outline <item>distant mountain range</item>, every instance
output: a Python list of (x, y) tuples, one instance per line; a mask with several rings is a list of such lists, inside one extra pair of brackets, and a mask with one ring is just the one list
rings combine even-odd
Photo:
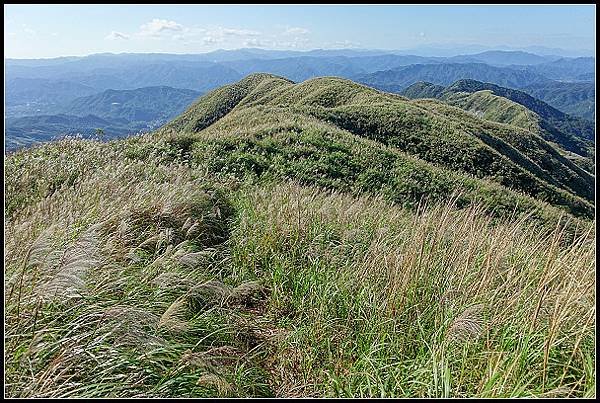
[(6, 80), (5, 93), (6, 116), (21, 116), (38, 114), (51, 113), (56, 109), (58, 105), (64, 104), (76, 98), (93, 94), (98, 92), (98, 89), (82, 83), (73, 81), (57, 80), (38, 78), (27, 78), (18, 77)]
[[(568, 58), (551, 55), (539, 55), (522, 51), (489, 51), (440, 57), (403, 54), (399, 51), (340, 49), (342, 50), (276, 51), (252, 49), (224, 50), (201, 54), (176, 55), (170, 54), (97, 54), (84, 57), (27, 60), (5, 59), (5, 94), (7, 137), (48, 131), (41, 138), (82, 130), (81, 117), (91, 115), (107, 121), (106, 132), (121, 135), (131, 131), (154, 127), (179, 113), (200, 94), (239, 80), (249, 74), (260, 72), (280, 75), (297, 82), (320, 76), (336, 76), (353, 80), (389, 92), (400, 92), (416, 82), (423, 81), (445, 86), (462, 79), (470, 79), (524, 91), (561, 111), (590, 120), (594, 119), (594, 89), (595, 59), (590, 57)], [(52, 123), (48, 116), (61, 115), (60, 123)], [(88, 132), (95, 128), (87, 127)]]
[(158, 87), (146, 87), (133, 90), (107, 90), (99, 94), (75, 99), (63, 108), (64, 111), (79, 116), (83, 116), (90, 111), (103, 118), (110, 119), (122, 119), (132, 122), (138, 121), (147, 122), (154, 120), (169, 120), (180, 113), (203, 93), (186, 89), (180, 89), (164, 86)]
[[(533, 66), (522, 66), (508, 65), (503, 67), (493, 66), (481, 63), (454, 63), (418, 64), (357, 76), (356, 80), (365, 84), (390, 92), (401, 92), (411, 85), (420, 81), (424, 81), (444, 86), (448, 85), (460, 79), (469, 79), (496, 84), (505, 87), (519, 89), (546, 102), (552, 106), (564, 112), (593, 121), (595, 108), (595, 98), (594, 69), (594, 58), (577, 58), (570, 61), (572, 65), (568, 68), (566, 58), (555, 61)], [(559, 77), (569, 81), (559, 81), (548, 77)], [(592, 79), (588, 81), (579, 79), (587, 76)]]
[(595, 59), (592, 57), (580, 57), (582, 58), (567, 59), (563, 58), (556, 60), (538, 64), (533, 64), (526, 66), (519, 66), (518, 63), (511, 63), (512, 68), (527, 70), (544, 76), (551, 79), (558, 80), (581, 81), (594, 80)]
[(522, 65), (527, 66), (545, 64), (560, 59), (556, 56), (543, 56), (521, 51), (487, 51), (471, 55), (461, 55), (448, 58), (448, 61), (453, 62), (467, 62), (484, 63), (497, 66)]
[(107, 90), (101, 93), (85, 97), (76, 98), (65, 105), (55, 106), (51, 114), (8, 118), (6, 122), (5, 141), (7, 149), (13, 149), (36, 142), (50, 140), (55, 137), (67, 134), (80, 134), (86, 137), (95, 135), (96, 129), (102, 129), (107, 139), (143, 131), (155, 129), (182, 112), (203, 93), (197, 91), (160, 86), (162, 87), (148, 87), (131, 90)]
[(418, 64), (377, 72), (356, 77), (358, 82), (389, 92), (398, 92), (419, 81), (425, 81), (441, 85), (448, 85), (455, 81), (466, 78), (487, 82), (497, 83), (502, 86), (516, 88), (532, 84), (544, 83), (549, 81), (547, 77), (525, 70), (519, 70), (506, 67), (498, 67), (480, 63), (445, 63), (441, 64)]
[(84, 137), (90, 137), (94, 136), (96, 129), (101, 128), (105, 133), (108, 138), (123, 136), (129, 133), (135, 132), (135, 129), (129, 126), (127, 121), (119, 120), (107, 120), (94, 115), (88, 115), (83, 117), (63, 114), (58, 114), (54, 115), (44, 115), (28, 116), (17, 118), (9, 118), (5, 119), (5, 147), (8, 151), (38, 143), (45, 142), (60, 138), (66, 135), (80, 135)]

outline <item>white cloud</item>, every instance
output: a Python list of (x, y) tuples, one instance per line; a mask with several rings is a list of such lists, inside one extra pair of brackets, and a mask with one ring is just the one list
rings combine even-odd
[(247, 47), (265, 47), (267, 46), (264, 42), (259, 40), (255, 38), (250, 38), (244, 42), (244, 46)]
[(196, 27), (186, 27), (174, 21), (154, 18), (153, 20), (141, 26), (135, 36), (160, 38), (163, 37), (171, 37), (171, 39), (187, 42), (197, 42), (199, 39), (202, 43), (211, 44), (226, 41), (226, 38), (240, 38), (255, 37), (262, 34), (257, 31), (248, 29), (236, 28), (227, 28), (218, 26), (207, 29)]
[(110, 40), (125, 40), (129, 39), (129, 35), (119, 32), (115, 31), (111, 31), (105, 38), (105, 39)]
[(299, 27), (287, 27), (284, 32), (285, 35), (305, 35), (310, 33), (310, 31), (308, 29)]
[(237, 46), (247, 43), (249, 44), (243, 46), (264, 46), (256, 37), (262, 34), (257, 31), (247, 29), (227, 28), (217, 26), (208, 29), (198, 28), (184, 28), (184, 32), (179, 35), (173, 36), (173, 39), (179, 39), (189, 43), (196, 43), (200, 42), (204, 45), (213, 45), (218, 43), (237, 44)]
[(174, 21), (163, 19), (155, 18), (150, 21), (140, 26), (137, 32), (128, 34), (128, 33), (113, 31), (105, 38), (110, 40), (144, 38), (169, 39), (180, 42), (186, 45), (193, 44), (211, 45), (219, 43), (226, 45), (240, 46), (242, 43), (247, 42), (247, 46), (265, 46), (263, 41), (258, 40), (263, 34), (255, 30), (233, 27), (214, 26), (203, 28), (196, 26), (185, 26)]
[(202, 39), (203, 44), (207, 45), (214, 44), (219, 43), (217, 42), (222, 42), (223, 39), (221, 38), (217, 38), (213, 36), (207, 36)]
[(174, 21), (167, 20), (154, 18), (153, 20), (147, 23), (140, 26), (140, 30), (138, 35), (144, 36), (148, 36), (157, 37), (164, 33), (178, 32), (183, 30), (183, 26)]
[(200, 40), (202, 36), (207, 35), (206, 29), (195, 27), (183, 27), (183, 29), (172, 36), (172, 39), (184, 42), (193, 42), (197, 43)]
[(291, 40), (283, 41), (278, 41), (275, 43), (278, 48), (297, 49), (305, 49), (309, 46), (310, 42), (310, 40), (306, 38), (304, 38), (296, 37)]
[(277, 48), (292, 49), (306, 49), (312, 42), (309, 38), (310, 30), (302, 27), (295, 27), (287, 25), (275, 25), (276, 29), (280, 30), (280, 33), (274, 37), (273, 45)]
[(353, 42), (348, 40), (343, 40), (345, 41), (338, 41), (327, 43), (323, 46), (326, 48), (340, 49), (343, 48), (356, 48), (361, 46), (361, 44), (357, 42)]
[(241, 29), (223, 28), (219, 28), (218, 31), (221, 31), (223, 35), (232, 36), (257, 36), (261, 34), (260, 32), (246, 29)]

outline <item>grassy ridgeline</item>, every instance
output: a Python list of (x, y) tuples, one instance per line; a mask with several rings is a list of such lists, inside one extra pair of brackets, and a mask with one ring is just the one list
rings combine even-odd
[[(405, 161), (407, 155), (419, 161), (419, 171), (439, 172), (446, 176), (483, 179), (497, 183), (503, 187), (561, 207), (573, 215), (588, 218), (594, 217), (594, 177), (561, 155), (558, 150), (535, 134), (518, 127), (499, 124), (480, 119), (457, 108), (435, 101), (410, 101), (400, 96), (384, 93), (343, 79), (327, 77), (308, 80), (297, 84), (276, 76), (265, 74), (253, 74), (233, 85), (225, 86), (202, 97), (185, 112), (160, 130), (163, 135), (182, 134), (209, 139), (214, 143), (225, 143), (229, 140), (237, 145), (279, 136), (285, 148), (295, 138), (292, 133), (327, 133), (329, 138), (319, 139), (319, 150), (326, 148), (330, 158), (341, 154), (332, 152), (340, 143), (352, 141), (357, 154), (361, 152), (359, 142), (368, 139), (374, 147), (368, 158), (380, 158), (379, 154), (391, 150)], [(251, 151), (253, 161), (271, 157), (280, 150), (278, 146)], [(297, 158), (304, 161), (304, 145), (292, 144)], [(445, 186), (452, 186), (452, 179), (438, 181)], [(254, 144), (244, 144), (241, 151), (254, 148)], [(432, 187), (425, 181), (420, 181), (423, 188)], [(358, 174), (356, 170), (349, 169), (350, 173)], [(341, 182), (346, 181), (342, 173)]]
[[(490, 203), (459, 194), (453, 197), (463, 201), (459, 210), (444, 192), (428, 203), (404, 204), (389, 192), (338, 183), (337, 172), (324, 171), (317, 176), (292, 177), (287, 174), (299, 167), (284, 165), (284, 153), (277, 159), (279, 170), (257, 180), (255, 171), (246, 169), (250, 149), (242, 143), (231, 161), (215, 160), (219, 126), (204, 141), (188, 136), (158, 139), (150, 136), (108, 143), (68, 140), (9, 155), (6, 164), (7, 215), (5, 255), (6, 393), (10, 397), (106, 396), (387, 396), (594, 396), (595, 260), (594, 227), (524, 195), (525, 205), (538, 210), (538, 219), (528, 219), (526, 214), (490, 216)], [(359, 148), (346, 145), (340, 149), (360, 161)], [(309, 141), (295, 146), (310, 157)], [(511, 193), (496, 186), (498, 194), (513, 201)], [(562, 215), (571, 227), (566, 238)], [(283, 147), (264, 143), (265, 149)], [(540, 220), (553, 223), (541, 228)]]

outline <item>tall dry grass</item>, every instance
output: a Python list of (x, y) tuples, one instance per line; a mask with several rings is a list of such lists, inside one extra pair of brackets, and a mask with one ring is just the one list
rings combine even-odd
[(565, 235), (568, 217), (548, 232), (521, 215), (493, 221), (479, 205), (456, 209), (452, 194), (446, 203), (421, 204), (415, 213), (376, 197), (350, 195), (287, 183), (241, 183), (212, 175), (186, 158), (186, 146), (144, 137), (103, 145), (90, 141), (67, 140), (12, 156), (7, 183), (7, 221), (5, 229), (5, 395), (12, 397), (70, 397), (362, 396), (417, 397), (595, 396), (595, 228), (591, 225)]
[[(272, 303), (273, 314), (294, 327), (274, 364), (283, 367), (280, 394), (307, 393), (352, 396), (487, 396), (590, 396), (594, 394), (595, 252), (593, 227), (580, 230), (573, 240), (565, 238), (563, 223), (547, 234), (524, 217), (510, 218), (494, 225), (478, 205), (459, 210), (451, 204), (423, 205), (415, 215), (394, 207), (380, 198), (359, 198), (291, 185), (255, 191), (245, 199), (242, 217), (236, 233), (235, 259), (241, 270), (249, 270), (251, 275), (271, 277), (275, 291)], [(300, 348), (300, 357), (284, 353)]]

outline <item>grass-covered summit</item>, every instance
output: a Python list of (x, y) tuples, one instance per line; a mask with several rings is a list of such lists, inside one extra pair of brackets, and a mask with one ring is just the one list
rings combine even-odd
[[(530, 202), (518, 202), (524, 194), (562, 208), (577, 216), (593, 217), (593, 177), (564, 156), (535, 132), (513, 125), (498, 124), (474, 117), (443, 103), (411, 101), (403, 97), (385, 93), (340, 78), (316, 78), (297, 84), (273, 75), (255, 74), (233, 85), (223, 87), (204, 96), (179, 117), (164, 127), (162, 133), (197, 135), (203, 139), (203, 151), (196, 151), (196, 156), (212, 147), (211, 165), (224, 164), (225, 169), (236, 169), (256, 174), (282, 174), (334, 187), (357, 188), (389, 192), (392, 199), (405, 203), (415, 202), (422, 196), (444, 195), (460, 187), (469, 189), (473, 197), (494, 198), (491, 194), (503, 193), (501, 204), (510, 209)], [(503, 186), (494, 189), (496, 183)]]
[(412, 101), (336, 78), (316, 79), (297, 84), (271, 75), (254, 75), (203, 96), (182, 115), (158, 132), (103, 143), (95, 140), (67, 139), (8, 154), (5, 166), (5, 394), (11, 397), (595, 397), (595, 251), (592, 198), (586, 191), (589, 179), (538, 135), (517, 126), (490, 122), (436, 100)]

